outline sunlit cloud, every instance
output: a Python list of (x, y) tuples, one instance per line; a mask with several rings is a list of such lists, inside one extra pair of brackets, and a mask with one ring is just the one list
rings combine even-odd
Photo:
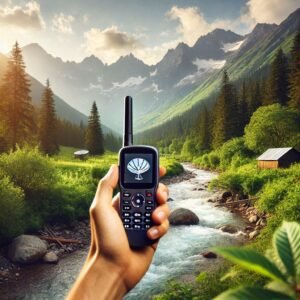
[(88, 31), (84, 33), (84, 37), (85, 41), (83, 47), (88, 54), (93, 54), (99, 57), (103, 61), (110, 64), (114, 62), (121, 56), (123, 56), (133, 52), (137, 48), (141, 47), (140, 41), (136, 37), (125, 32), (119, 30), (117, 26), (112, 26), (103, 30), (96, 28), (92, 28)]
[(9, 4), (4, 6), (0, 6), (0, 23), (12, 26), (23, 28), (28, 28), (41, 29), (45, 27), (45, 23), (42, 17), (39, 3), (34, 1), (30, 1), (23, 6), (24, 7), (16, 5), (12, 6), (9, 1)]
[(66, 15), (63, 13), (58, 13), (60, 14), (55, 14), (52, 20), (52, 29), (56, 31), (60, 32), (64, 34), (71, 34), (73, 33), (72, 24), (74, 22), (75, 18), (71, 15)]

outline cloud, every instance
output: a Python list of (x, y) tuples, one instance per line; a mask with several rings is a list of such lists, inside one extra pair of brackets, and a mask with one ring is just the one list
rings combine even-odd
[(238, 50), (241, 46), (243, 44), (244, 40), (241, 40), (243, 41), (239, 41), (234, 43), (227, 43), (223, 44), (223, 47), (222, 48), (224, 52), (229, 52)]
[(146, 77), (143, 77), (139, 76), (137, 77), (131, 77), (126, 80), (125, 81), (121, 83), (116, 83), (118, 82), (113, 83), (114, 88), (118, 88), (131, 87), (140, 85), (145, 81)]
[(149, 86), (143, 89), (142, 92), (150, 92), (148, 91), (152, 92), (150, 91), (157, 93), (157, 94), (163, 92), (163, 91), (161, 88), (160, 90), (158, 86), (155, 82), (151, 82), (153, 83)]
[(170, 11), (166, 14), (170, 19), (179, 21), (179, 24), (177, 28), (177, 32), (181, 35), (181, 40), (186, 43), (190, 46), (193, 46), (200, 36), (204, 35), (216, 28), (222, 28), (227, 29), (231, 27), (232, 23), (230, 20), (216, 20), (210, 23), (205, 20), (204, 16), (200, 10), (196, 7), (190, 7), (182, 8), (175, 6), (173, 6)]
[(41, 15), (40, 6), (37, 2), (33, 1), (29, 1), (24, 7), (18, 6), (11, 6), (7, 5), (7, 6), (0, 7), (0, 23), (7, 24), (12, 26), (24, 28), (28, 28), (41, 29), (45, 27), (45, 23)]
[(117, 26), (113, 26), (103, 30), (96, 28), (92, 28), (84, 34), (85, 42), (83, 46), (87, 53), (96, 55), (103, 61), (108, 63), (112, 63), (116, 61), (120, 57), (128, 54), (132, 52), (141, 46), (139, 39), (134, 36), (129, 34), (125, 32), (120, 31)]
[(248, 12), (241, 18), (247, 21), (247, 17), (255, 23), (275, 23), (280, 24), (289, 14), (295, 10), (300, 7), (300, 0), (262, 0), (264, 1), (258, 0), (250, 0), (246, 3)]
[(71, 34), (73, 33), (72, 24), (74, 22), (75, 18), (71, 15), (66, 15), (63, 13), (58, 13), (60, 14), (55, 14), (52, 20), (52, 29), (56, 31), (60, 32), (64, 34)]

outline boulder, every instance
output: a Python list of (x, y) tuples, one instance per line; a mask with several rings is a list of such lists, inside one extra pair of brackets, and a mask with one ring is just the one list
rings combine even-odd
[(256, 215), (251, 215), (248, 220), (250, 223), (256, 223), (258, 221), (259, 217)]
[(227, 225), (222, 225), (215, 227), (218, 229), (219, 229), (224, 232), (233, 234), (238, 232), (239, 230), (235, 225), (229, 224), (225, 224)]
[(55, 265), (58, 261), (59, 260), (58, 257), (55, 252), (51, 251), (48, 252), (44, 255), (43, 260), (46, 263), (55, 263)]
[(8, 255), (11, 260), (16, 263), (29, 264), (37, 261), (43, 257), (47, 251), (47, 242), (46, 242), (35, 236), (27, 235), (21, 235), (16, 237), (10, 245), (8, 251)]
[(257, 230), (250, 232), (249, 235), (249, 239), (253, 239), (259, 235), (259, 231)]
[(213, 252), (207, 251), (209, 252), (205, 252), (201, 253), (202, 256), (209, 259), (216, 258), (217, 258), (217, 254)]
[(171, 225), (195, 225), (199, 223), (199, 219), (197, 215), (191, 211), (187, 209), (183, 208), (177, 208), (170, 213), (169, 220)]
[(221, 199), (227, 200), (227, 198), (232, 197), (232, 193), (229, 191), (224, 191), (226, 192), (223, 192), (221, 197), (223, 198)]

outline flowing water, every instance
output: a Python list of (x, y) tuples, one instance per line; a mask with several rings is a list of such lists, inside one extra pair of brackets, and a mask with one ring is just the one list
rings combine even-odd
[[(186, 226), (172, 226), (166, 236), (161, 239), (150, 268), (142, 280), (125, 298), (126, 300), (139, 299), (148, 299), (153, 295), (162, 291), (167, 280), (171, 278), (184, 278), (205, 270), (215, 263), (215, 260), (209, 260), (203, 257), (199, 254), (213, 246), (220, 245), (231, 245), (239, 242), (239, 236), (225, 233), (215, 228), (217, 225), (230, 223), (239, 226), (243, 225), (242, 220), (225, 209), (215, 207), (213, 203), (207, 202), (208, 198), (212, 197), (213, 193), (206, 190), (197, 190), (202, 186), (216, 176), (211, 172), (196, 169), (189, 165), (185, 164), (184, 168), (195, 173), (195, 177), (193, 178), (169, 185), (170, 195), (175, 201), (169, 203), (171, 208), (181, 207), (188, 208), (198, 215), (200, 221), (200, 225)], [(62, 260), (56, 265), (34, 265), (24, 269), (18, 281), (0, 285), (0, 299), (63, 299), (76, 277), (85, 259), (88, 249), (83, 250), (79, 250)]]

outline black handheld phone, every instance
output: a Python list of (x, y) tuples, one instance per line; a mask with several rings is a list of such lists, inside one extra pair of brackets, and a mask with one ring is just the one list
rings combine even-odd
[(120, 216), (131, 247), (144, 247), (155, 242), (147, 237), (147, 230), (153, 225), (152, 220), (152, 213), (156, 206), (156, 191), (158, 187), (159, 177), (159, 155), (157, 149), (151, 146), (139, 145), (133, 145), (132, 130), (132, 98), (128, 95), (125, 99), (124, 129), (123, 146), (119, 153), (119, 177), (120, 199)]

